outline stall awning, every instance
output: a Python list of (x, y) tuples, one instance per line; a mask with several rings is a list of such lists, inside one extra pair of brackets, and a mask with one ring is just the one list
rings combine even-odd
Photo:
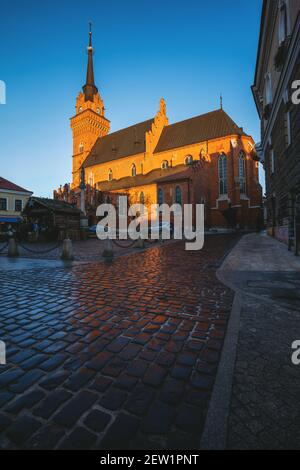
[(10, 217), (0, 216), (0, 222), (9, 223), (19, 223), (21, 222), (21, 218), (19, 217)]

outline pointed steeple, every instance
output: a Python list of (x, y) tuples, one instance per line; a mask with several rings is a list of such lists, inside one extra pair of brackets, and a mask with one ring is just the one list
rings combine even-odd
[(98, 90), (96, 86), (94, 81), (93, 60), (92, 34), (92, 25), (90, 22), (89, 39), (89, 44), (87, 48), (88, 59), (87, 68), (86, 83), (83, 87), (83, 91), (85, 96), (85, 101), (89, 101), (87, 100), (93, 101), (93, 99), (94, 95), (98, 93)]

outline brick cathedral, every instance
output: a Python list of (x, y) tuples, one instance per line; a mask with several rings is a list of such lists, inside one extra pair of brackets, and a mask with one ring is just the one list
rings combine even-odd
[(104, 104), (94, 80), (92, 34), (91, 30), (89, 36), (88, 57), (86, 82), (76, 100), (75, 114), (71, 119), (71, 127), (73, 134), (73, 166), (71, 190), (75, 193), (80, 184), (81, 169), (84, 168), (87, 186), (101, 193), (127, 194), (131, 203), (143, 203), (147, 205), (160, 203), (205, 203), (205, 223), (207, 228), (236, 228), (255, 229), (262, 219), (262, 189), (259, 183), (258, 170), (258, 161), (252, 137), (246, 134), (226, 113), (223, 108), (170, 125), (168, 120), (165, 100), (161, 98), (157, 114), (152, 118), (118, 131), (110, 133), (110, 122), (105, 115)]

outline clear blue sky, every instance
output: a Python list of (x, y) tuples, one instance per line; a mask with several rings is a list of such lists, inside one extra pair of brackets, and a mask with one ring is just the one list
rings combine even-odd
[(71, 163), (72, 145), (69, 119), (74, 113), (75, 99), (85, 80), (88, 21), (93, 21), (95, 55), (94, 60), (95, 80), (105, 104), (107, 117), (111, 122), (111, 129), (115, 130), (152, 117), (158, 109), (159, 100), (162, 96), (166, 99), (168, 116), (171, 123), (219, 108), (219, 95), (222, 90), (224, 110), (258, 142), (259, 138), (259, 123), (250, 89), (254, 75), (262, 0), (127, 0), (91, 1), (71, 0), (11, 0), (1, 4), (0, 59), (0, 78), (7, 83), (7, 105), (0, 105), (0, 175), (42, 196), (51, 196), (54, 188), (71, 180)]

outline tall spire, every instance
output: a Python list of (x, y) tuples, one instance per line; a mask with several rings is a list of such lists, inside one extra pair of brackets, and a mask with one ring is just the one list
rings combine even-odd
[(88, 100), (93, 101), (93, 99), (94, 95), (98, 93), (98, 90), (96, 86), (94, 81), (93, 60), (92, 34), (92, 23), (89, 23), (90, 28), (89, 31), (89, 44), (87, 48), (88, 59), (87, 68), (86, 83), (83, 87), (83, 90), (85, 97), (86, 102)]

